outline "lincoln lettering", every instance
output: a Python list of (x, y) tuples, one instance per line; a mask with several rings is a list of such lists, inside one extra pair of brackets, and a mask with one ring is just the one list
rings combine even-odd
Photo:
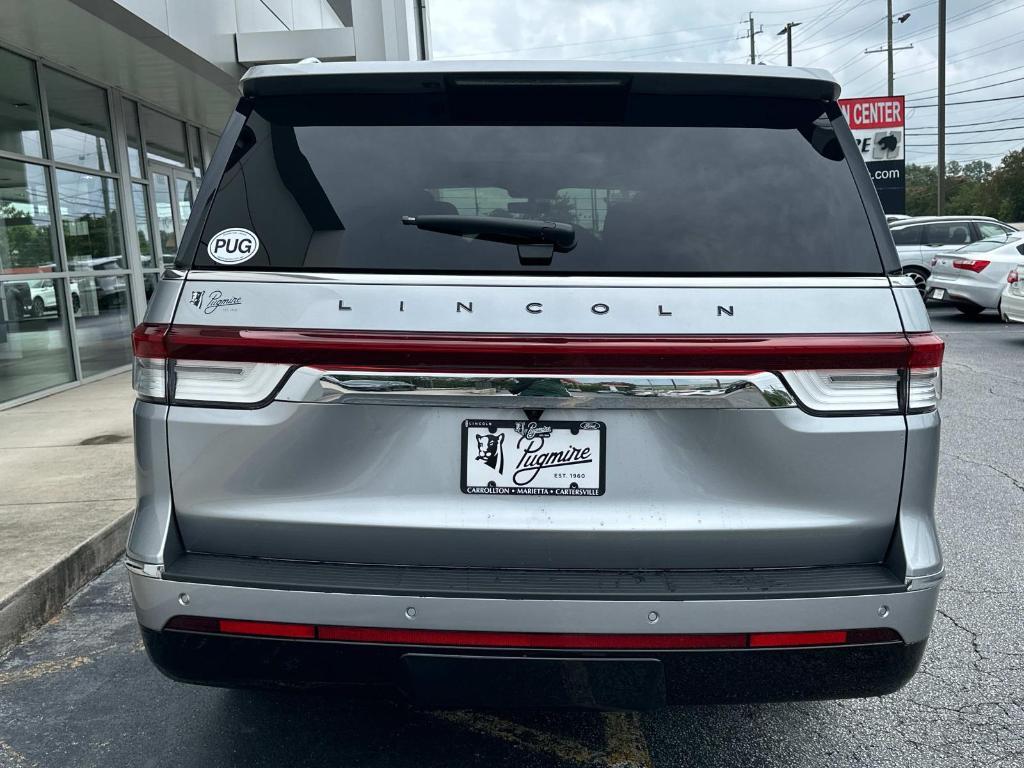
[(513, 482), (520, 486), (532, 483), (542, 469), (592, 463), (591, 447), (580, 448), (570, 446), (562, 450), (550, 451), (542, 451), (545, 441), (543, 437), (538, 437), (531, 439), (524, 437), (518, 441), (517, 446), (522, 452), (513, 474)]
[[(474, 314), (474, 301), (459, 300), (454, 303), (454, 313)], [(671, 305), (655, 304), (648, 310), (660, 317), (673, 317), (674, 309)], [(590, 305), (589, 309), (592, 314), (603, 316), (611, 313), (613, 307), (606, 303), (600, 302)], [(544, 312), (545, 306), (542, 302), (532, 301), (523, 305), (523, 311), (533, 315), (538, 315)], [(719, 317), (732, 317), (735, 313), (734, 305), (716, 305), (715, 314)], [(349, 305), (343, 299), (338, 302), (338, 310), (343, 311), (352, 311), (353, 307)], [(406, 300), (399, 300), (397, 304), (397, 312), (407, 312)]]

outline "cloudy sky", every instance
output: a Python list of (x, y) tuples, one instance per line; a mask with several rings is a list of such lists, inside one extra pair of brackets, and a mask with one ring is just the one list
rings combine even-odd
[[(496, 59), (653, 60), (742, 63), (749, 61), (748, 12), (755, 20), (757, 60), (768, 64), (785, 65), (785, 36), (777, 35), (787, 22), (800, 22), (793, 30), (794, 65), (828, 68), (841, 83), (844, 97), (886, 94), (886, 54), (863, 52), (885, 44), (885, 0), (748, 0), (748, 4), (726, 0), (429, 0), (433, 53), (435, 59)], [(994, 166), (1007, 151), (1024, 147), (1024, 0), (947, 0), (947, 160), (989, 160)], [(894, 16), (910, 13), (909, 19), (894, 26), (894, 46), (914, 46), (895, 53), (895, 92), (907, 97), (907, 162), (935, 162), (936, 109), (926, 106), (935, 104), (937, 78), (937, 0), (894, 0)], [(982, 103), (954, 103), (987, 99)]]

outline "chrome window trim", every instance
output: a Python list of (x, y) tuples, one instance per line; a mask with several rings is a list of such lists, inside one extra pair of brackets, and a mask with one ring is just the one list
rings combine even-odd
[[(767, 372), (717, 376), (708, 374), (647, 377), (604, 375), (581, 376), (569, 374), (534, 375), (504, 374), (332, 371), (303, 366), (295, 370), (275, 397), (277, 401), (374, 405), (412, 405), (416, 406), (563, 409), (673, 409), (678, 408), (759, 409), (796, 407), (796, 400), (777, 375)], [(534, 384), (543, 387), (547, 393), (525, 394)], [(548, 394), (561, 387), (565, 394)]]
[(888, 288), (892, 285), (890, 276), (851, 276), (813, 277), (787, 276), (741, 277), (718, 276), (694, 277), (573, 276), (533, 275), (454, 275), (450, 274), (303, 272), (189, 269), (187, 276), (188, 281), (227, 282), (298, 283), (328, 283), (373, 285), (460, 286), (599, 287), (620, 288), (653, 287), (715, 287), (759, 289), (770, 288)]

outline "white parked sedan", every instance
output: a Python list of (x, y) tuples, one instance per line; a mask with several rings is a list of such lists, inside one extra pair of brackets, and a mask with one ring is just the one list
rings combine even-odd
[(931, 273), (927, 281), (927, 299), (949, 303), (965, 314), (976, 315), (987, 309), (999, 310), (1002, 297), (1009, 273), (1019, 264), (1024, 253), (1024, 233), (1015, 232), (988, 238), (963, 247), (953, 252), (936, 254), (931, 261)]
[(1000, 306), (1000, 315), (1004, 322), (1011, 322), (1024, 323), (1024, 262), (1015, 266), (1008, 275), (1006, 285), (1002, 294)]

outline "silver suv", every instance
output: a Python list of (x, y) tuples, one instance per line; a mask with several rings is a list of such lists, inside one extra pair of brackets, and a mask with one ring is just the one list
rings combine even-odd
[(932, 514), (939, 438), (939, 369), (943, 351), (912, 282), (903, 277), (881, 209), (826, 72), (789, 68), (630, 64), (412, 63), (258, 66), (243, 78), (241, 99), (222, 136), (178, 254), (134, 335), (138, 503), (126, 556), (138, 618), (152, 662), (175, 680), (218, 685), (347, 685), (352, 690), (395, 690), (429, 706), (524, 705), (641, 708), (676, 702), (773, 700), (877, 695), (897, 690), (916, 671), (931, 625), (943, 568)]

